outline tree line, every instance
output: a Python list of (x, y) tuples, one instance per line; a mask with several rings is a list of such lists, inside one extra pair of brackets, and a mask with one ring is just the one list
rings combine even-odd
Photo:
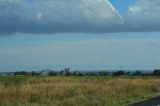
[(14, 75), (24, 75), (37, 76), (41, 75), (56, 76), (160, 76), (160, 69), (156, 69), (152, 72), (148, 73), (141, 72), (143, 71), (128, 72), (121, 70), (114, 72), (101, 71), (97, 72), (84, 72), (74, 71), (70, 71), (70, 68), (65, 68), (64, 70), (58, 71), (51, 71), (53, 70), (48, 71), (45, 75), (42, 71), (40, 72), (33, 71), (31, 72), (24, 71), (14, 72)]

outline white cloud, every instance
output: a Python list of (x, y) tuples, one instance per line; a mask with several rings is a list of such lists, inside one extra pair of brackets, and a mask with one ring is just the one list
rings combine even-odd
[(160, 7), (160, 0), (138, 0), (135, 4), (129, 7), (130, 12), (137, 14), (137, 13), (144, 14), (157, 14), (158, 13), (159, 15)]

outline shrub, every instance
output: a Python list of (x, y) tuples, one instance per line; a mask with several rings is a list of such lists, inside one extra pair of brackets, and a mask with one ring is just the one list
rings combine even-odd
[(21, 72), (15, 72), (14, 75), (28, 75), (28, 73), (24, 71), (19, 71)]
[(113, 75), (113, 76), (117, 76), (126, 75), (124, 71), (116, 71), (118, 72), (114, 72)]
[(155, 69), (153, 73), (154, 76), (160, 76), (160, 69)]
[(134, 76), (140, 76), (144, 74), (140, 71), (136, 71), (136, 72), (131, 75)]
[(58, 72), (52, 71), (51, 71), (47, 74), (50, 76), (54, 76), (58, 75)]
[(33, 71), (31, 73), (32, 76), (40, 75), (40, 73)]

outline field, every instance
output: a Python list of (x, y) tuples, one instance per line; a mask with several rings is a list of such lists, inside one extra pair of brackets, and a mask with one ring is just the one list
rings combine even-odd
[(71, 76), (67, 77), (58, 76), (54, 77), (37, 77), (21, 76), (18, 76), (14, 77), (0, 77), (0, 106), (125, 106), (131, 103), (160, 95), (160, 79), (157, 77), (128, 77), (124, 76), (120, 77), (97, 77), (91, 76), (75, 77)]

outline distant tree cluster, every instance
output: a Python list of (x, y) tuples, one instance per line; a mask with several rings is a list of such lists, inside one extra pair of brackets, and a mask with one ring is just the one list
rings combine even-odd
[(114, 76), (119, 76), (126, 75), (125, 71), (116, 71), (118, 72), (114, 72), (113, 75)]
[(38, 72), (34, 71), (30, 72), (24, 71), (20, 71), (18, 72), (14, 72), (14, 75), (24, 75), (22, 76), (29, 75), (31, 76), (42, 75)]
[(99, 72), (84, 72), (74, 71), (70, 71), (70, 68), (66, 68), (63, 70), (59, 71), (55, 71), (49, 70), (45, 75), (44, 72), (46, 71), (40, 72), (35, 71), (29, 72), (23, 71), (15, 72), (14, 75), (22, 75), (26, 76), (24, 75), (33, 76), (43, 75), (54, 76), (160, 76), (160, 69), (155, 69), (153, 72), (149, 73), (145, 73), (141, 71), (130, 72), (126, 72), (122, 70), (121, 70), (114, 72), (101, 71)]
[(18, 72), (15, 72), (14, 75), (28, 75), (28, 72), (22, 71)]

